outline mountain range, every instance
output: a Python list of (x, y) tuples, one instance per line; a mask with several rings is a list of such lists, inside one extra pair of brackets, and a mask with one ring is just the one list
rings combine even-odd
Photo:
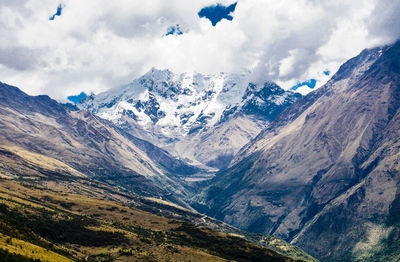
[(181, 161), (174, 158), (164, 150), (126, 133), (102, 119), (88, 112), (82, 111), (71, 111), (65, 106), (46, 96), (39, 96), (33, 97), (25, 94), (17, 88), (1, 83), (0, 94), (0, 115), (1, 133), (0, 144), (3, 150), (35, 162), (45, 162), (58, 168), (58, 162), (63, 164), (62, 171), (69, 174), (73, 177), (89, 177), (117, 186), (121, 186), (135, 193), (146, 196), (160, 197), (184, 204), (177, 196), (186, 192), (179, 181), (180, 174), (186, 176), (199, 172), (196, 167), (189, 166)]
[[(0, 82), (0, 246), (10, 251), (13, 247), (10, 237), (27, 246), (31, 245), (47, 256), (60, 255), (75, 260), (90, 257), (99, 262), (103, 255), (88, 252), (90, 245), (108, 249), (107, 258), (156, 261), (164, 257), (171, 259), (258, 261), (317, 261), (298, 248), (299, 247), (321, 261), (399, 261), (400, 230), (400, 42), (389, 45), (365, 50), (342, 65), (326, 84), (305, 96), (281, 88), (273, 82), (253, 83), (248, 74), (227, 74), (205, 75), (194, 73), (175, 74), (168, 70), (154, 69), (127, 85), (84, 98), (76, 105), (58, 103), (47, 96), (30, 96), (15, 87)], [(57, 237), (44, 228), (56, 229), (58, 224), (67, 224), (94, 241), (89, 244), (73, 233)], [(111, 242), (98, 243), (95, 239), (103, 241), (108, 235)], [(128, 243), (140, 249), (128, 249)], [(126, 210), (118, 217), (116, 210)], [(39, 216), (46, 218), (44, 225), (40, 220)], [(134, 216), (145, 218), (145, 223)], [(27, 221), (34, 225), (30, 230)], [(55, 253), (45, 253), (46, 248)]]
[(399, 227), (400, 138), (399, 133), (400, 121), (400, 42), (389, 46), (365, 50), (361, 54), (345, 63), (326, 85), (296, 102), (284, 111), (237, 154), (228, 168), (217, 173), (214, 179), (208, 182), (207, 188), (197, 202), (201, 204), (196, 209), (246, 230), (277, 235), (303, 248), (312, 255), (323, 261), (398, 261), (399, 239)]
[(153, 68), (149, 72), (127, 85), (115, 88), (97, 95), (92, 95), (82, 100), (77, 106), (81, 109), (88, 110), (102, 118), (109, 120), (127, 132), (150, 142), (166, 150), (175, 156), (189, 163), (205, 168), (209, 167), (220, 168), (226, 166), (241, 147), (253, 138), (271, 121), (288, 106), (301, 97), (299, 93), (284, 90), (272, 82), (266, 82), (258, 85), (250, 82), (248, 75), (222, 73), (214, 75), (205, 75), (194, 73), (175, 74), (168, 70), (158, 70)]
[(213, 261), (316, 261), (300, 249), (289, 244), (279, 238), (254, 234), (246, 232), (196, 212), (185, 200), (193, 193), (193, 187), (184, 180), (205, 171), (175, 158), (166, 151), (126, 132), (111, 123), (87, 111), (80, 111), (71, 104), (61, 104), (47, 96), (30, 96), (15, 87), (0, 82), (0, 255), (14, 261), (78, 261), (85, 259), (91, 261), (112, 261), (116, 260), (139, 261), (182, 260)]

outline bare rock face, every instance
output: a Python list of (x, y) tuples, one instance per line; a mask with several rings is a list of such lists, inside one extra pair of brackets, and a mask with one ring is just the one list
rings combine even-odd
[(325, 86), (311, 93), (288, 108), (252, 141), (241, 149), (227, 169), (218, 173), (199, 202), (204, 201), (197, 208), (208, 214), (246, 230), (280, 236), (303, 248), (312, 255), (324, 261), (347, 261), (363, 257), (372, 258), (394, 255), (390, 251), (394, 244), (386, 243), (399, 243), (399, 230), (393, 225), (398, 225), (400, 213), (399, 205), (400, 157), (400, 42), (391, 46), (363, 51), (360, 55), (346, 62)]
[(253, 138), (267, 125), (265, 121), (249, 115), (238, 114), (233, 117), (231, 117), (211, 128), (185, 137), (174, 145), (174, 150), (179, 155), (184, 156), (188, 161), (194, 159), (208, 166), (218, 168), (223, 168), (227, 166), (238, 151)]
[(109, 120), (127, 132), (150, 142), (167, 150), (172, 154), (193, 164), (217, 168), (226, 167), (239, 149), (253, 138), (271, 121), (281, 112), (298, 99), (302, 98), (300, 94), (284, 90), (272, 82), (267, 82), (258, 85), (250, 83), (247, 75), (221, 73), (214, 75), (206, 75), (191, 73), (175, 74), (168, 70), (161, 70), (153, 69), (147, 73), (126, 86), (118, 87), (97, 95), (90, 96), (77, 105), (82, 109), (86, 109), (103, 118)]

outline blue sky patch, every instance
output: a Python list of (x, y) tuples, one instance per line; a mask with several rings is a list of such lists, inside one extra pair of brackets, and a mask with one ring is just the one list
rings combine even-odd
[(166, 36), (171, 35), (182, 35), (183, 33), (181, 29), (179, 24), (174, 25), (176, 26), (171, 26), (167, 28), (167, 31)]
[(310, 80), (299, 83), (292, 87), (291, 90), (296, 90), (300, 87), (303, 86), (307, 86), (312, 89), (316, 86), (316, 84), (317, 80), (315, 79), (310, 79)]
[(88, 97), (86, 93), (82, 92), (78, 95), (74, 96), (68, 96), (67, 99), (73, 103), (76, 104), (78, 104), (81, 100), (86, 98), (87, 97)]
[(60, 3), (57, 8), (57, 10), (55, 14), (53, 14), (50, 18), (49, 16), (49, 20), (53, 21), (54, 20), (56, 16), (61, 16), (63, 8), (66, 6)]
[(227, 6), (225, 6), (221, 4), (214, 5), (205, 7), (201, 9), (198, 13), (198, 14), (200, 18), (204, 17), (208, 18), (211, 22), (214, 27), (219, 21), (221, 21), (222, 19), (226, 19), (230, 21), (234, 20), (232, 15), (231, 15), (235, 10), (237, 3), (237, 2)]
[(330, 75), (330, 71), (328, 70), (327, 70), (323, 72), (325, 74), (323, 75), (329, 76)]

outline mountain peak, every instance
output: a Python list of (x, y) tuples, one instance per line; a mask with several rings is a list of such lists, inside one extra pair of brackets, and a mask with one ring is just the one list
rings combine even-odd
[(159, 79), (167, 77), (173, 75), (173, 73), (168, 69), (163, 69), (163, 70), (152, 67), (149, 71), (142, 76), (142, 78), (154, 78)]
[[(214, 75), (204, 75), (196, 73), (189, 73), (175, 74), (168, 70), (159, 70), (153, 67), (149, 72), (124, 87), (112, 89), (80, 104), (81, 108), (92, 110), (102, 116), (116, 123), (120, 123), (126, 111), (140, 125), (146, 129), (153, 128), (149, 124), (159, 126), (165, 135), (171, 135), (164, 132), (180, 129), (178, 135), (185, 135), (194, 130), (193, 125), (196, 125), (195, 129), (212, 126), (220, 120), (225, 109), (235, 107), (240, 108), (252, 99), (254, 100), (253, 107), (265, 102), (269, 104), (274, 103), (278, 106), (284, 102), (287, 96), (298, 98), (300, 95), (293, 96), (291, 92), (286, 92), (274, 83), (268, 81), (262, 85), (249, 84), (245, 75), (241, 75), (221, 73)], [(263, 118), (261, 111), (259, 117)]]
[(369, 49), (365, 49), (357, 56), (349, 60), (341, 66), (337, 72), (330, 81), (339, 81), (344, 79), (348, 79), (360, 76), (367, 70), (371, 67), (370, 66), (380, 58), (383, 52), (390, 47), (386, 46), (384, 47), (380, 47)]
[[(212, 75), (205, 75), (197, 73), (187, 73), (175, 74), (169, 70), (159, 70), (153, 67), (149, 72), (125, 86), (111, 90), (85, 100), (77, 105), (82, 109), (87, 109), (129, 131), (160, 146), (173, 147), (175, 143), (185, 137), (201, 133), (239, 114), (250, 117), (255, 121), (261, 121), (251, 133), (260, 128), (261, 122), (270, 121), (289, 105), (302, 96), (285, 90), (270, 81), (259, 85), (248, 83), (248, 75), (242, 74), (219, 73)], [(249, 139), (248, 134), (241, 144)]]

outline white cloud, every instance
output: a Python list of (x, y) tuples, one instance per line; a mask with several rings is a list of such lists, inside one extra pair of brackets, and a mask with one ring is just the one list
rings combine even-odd
[[(233, 21), (222, 20), (214, 28), (206, 18), (199, 18), (196, 13), (204, 6), (216, 4), (218, 0), (173, 0), (169, 1), (159, 0), (136, 1), (124, 0), (109, 1), (105, 0), (93, 0), (89, 1), (67, 0), (61, 1), (65, 6), (63, 13), (52, 21), (48, 19), (55, 12), (59, 2), (52, 0), (20, 0), (16, 1), (2, 0), (0, 4), (0, 81), (16, 85), (31, 94), (48, 94), (58, 99), (83, 91), (96, 93), (128, 82), (144, 73), (152, 67), (167, 68), (177, 72), (194, 71), (205, 73), (253, 71), (253, 81), (273, 80), (287, 89), (295, 84), (313, 78), (319, 80), (316, 85), (321, 86), (329, 77), (323, 74), (326, 69), (334, 73), (343, 62), (360, 52), (364, 48), (393, 41), (400, 36), (400, 2), (387, 0), (279, 0), (238, 0)], [(178, 36), (174, 35), (164, 36), (168, 27), (179, 23), (185, 33)], [(223, 1), (227, 5), (235, 1)]]
[(307, 95), (309, 93), (313, 91), (314, 90), (310, 88), (306, 85), (305, 85), (298, 87), (296, 91), (294, 92), (297, 92), (303, 95)]

